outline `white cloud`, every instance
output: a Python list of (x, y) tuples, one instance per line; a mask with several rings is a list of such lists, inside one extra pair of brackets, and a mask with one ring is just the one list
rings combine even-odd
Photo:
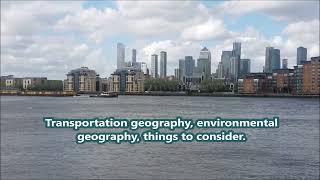
[(25, 2), (21, 1), (1, 1), (1, 35), (31, 35), (40, 30), (45, 29), (50, 27), (49, 25), (54, 24), (57, 18), (64, 15), (68, 13), (72, 13), (80, 10), (82, 6), (82, 2), (68, 2), (46, 1), (29, 1)]
[[(264, 64), (265, 46), (273, 46), (281, 49), (281, 58), (288, 58), (291, 66), (295, 64), (296, 48), (302, 46), (308, 48), (308, 57), (319, 55), (319, 19), (318, 1), (307, 2), (291, 1), (237, 1), (225, 2), (211, 9), (197, 1), (116, 1), (116, 8), (97, 9), (93, 8), (85, 9), (82, 1), (69, 2), (63, 1), (31, 1), (25, 2), (19, 1), (9, 2), (1, 2), (1, 72), (23, 76), (30, 75), (43, 75), (63, 79), (69, 70), (81, 66), (87, 66), (94, 69), (103, 76), (109, 75), (115, 68), (116, 52), (112, 52), (100, 42), (106, 42), (108, 38), (121, 39), (128, 47), (138, 49), (138, 59), (144, 61), (150, 65), (150, 56), (163, 50), (168, 52), (168, 73), (173, 75), (173, 69), (178, 67), (178, 60), (187, 55), (192, 55), (196, 60), (203, 44), (209, 45), (212, 55), (212, 73), (220, 60), (222, 50), (231, 50), (233, 41), (240, 41), (242, 45), (242, 57), (252, 59), (252, 71), (261, 71)], [(288, 25), (275, 37), (266, 37), (254, 27), (248, 27), (243, 31), (230, 31), (225, 25), (223, 20), (228, 15), (239, 17), (246, 14), (260, 12)], [(127, 37), (132, 38), (133, 42), (126, 42)]]
[(195, 25), (204, 23), (211, 17), (207, 9), (198, 2), (191, 1), (183, 2), (179, 1), (179, 2), (172, 1), (168, 2), (164, 1), (140, 1), (136, 2), (130, 1), (119, 1), (117, 9), (107, 8), (103, 10), (99, 10), (94, 8), (84, 9), (74, 14), (69, 15), (59, 21), (55, 27), (57, 30), (72, 31), (77, 31), (83, 33), (90, 39), (98, 43), (111, 36), (120, 35), (132, 36), (145, 38), (157, 36), (159, 38), (173, 38), (179, 36), (184, 29)]
[(317, 18), (319, 18), (319, 1), (278, 1), (272, 0), (274, 1), (228, 1), (223, 3), (216, 8), (213, 9), (215, 13), (225, 14), (229, 14), (233, 16), (238, 16), (243, 15), (249, 13), (256, 12), (265, 14), (277, 20), (285, 20), (294, 21), (307, 20)]
[(196, 41), (203, 40), (220, 39), (229, 36), (229, 33), (223, 24), (224, 23), (220, 20), (216, 20), (210, 19), (208, 21), (202, 24), (197, 25), (184, 29), (182, 33), (182, 38), (188, 40), (194, 40)]
[[(97, 50), (93, 48), (89, 48), (87, 44), (80, 44), (69, 38), (63, 37), (50, 37), (46, 38), (40, 37), (36, 37), (28, 38), (24, 37), (16, 40), (21, 47), (17, 49), (11, 47), (1, 48), (1, 72), (5, 72), (7, 74), (13, 74), (17, 76), (46, 76), (61, 79), (65, 78), (65, 74), (72, 69), (81, 66), (87, 66), (92, 67), (95, 69), (102, 70), (99, 72), (107, 72), (108, 66), (104, 65), (109, 63), (102, 50)], [(30, 45), (29, 42), (33, 42)]]

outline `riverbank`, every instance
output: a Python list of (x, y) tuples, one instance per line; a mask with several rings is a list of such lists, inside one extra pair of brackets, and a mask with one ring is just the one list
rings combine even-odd
[(142, 93), (127, 93), (124, 95), (128, 95), (147, 96), (195, 96), (214, 97), (275, 97), (284, 98), (282, 97), (289, 98), (319, 98), (320, 96), (318, 95), (302, 95), (282, 94), (271, 94), (273, 93), (265, 94), (239, 94), (230, 92), (212, 93), (202, 93), (194, 92), (190, 93), (184, 92), (146, 92)]
[[(209, 93), (187, 92), (163, 92), (147, 91), (149, 92), (137, 93), (131, 93), (119, 94), (123, 96), (129, 95), (136, 96), (188, 96), (221, 97), (267, 97), (288, 98), (319, 98), (320, 96), (318, 95), (303, 95), (281, 94), (271, 94), (273, 93), (265, 94), (240, 94), (229, 92)], [(56, 97), (77, 96), (83, 96), (90, 95), (94, 94), (95, 95), (100, 93), (84, 94), (76, 94), (75, 92), (61, 91), (15, 91), (1, 90), (0, 92), (0, 96), (51, 96)]]
[(71, 96), (75, 96), (76, 94), (75, 92), (65, 91), (28, 91), (10, 90), (0, 90), (0, 96), (45, 96), (60, 97)]

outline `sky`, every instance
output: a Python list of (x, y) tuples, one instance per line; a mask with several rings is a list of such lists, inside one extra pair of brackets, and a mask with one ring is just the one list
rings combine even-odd
[(178, 66), (178, 60), (190, 55), (197, 59), (201, 48), (206, 47), (212, 52), (212, 71), (215, 72), (223, 50), (232, 50), (232, 42), (242, 42), (242, 53), (241, 58), (251, 58), (251, 72), (261, 72), (263, 68), (265, 59), (265, 47), (272, 46), (281, 50), (281, 59), (288, 59), (289, 69), (296, 64), (296, 48), (302, 46), (308, 48), (308, 58), (320, 55), (319, 48), (319, 1), (1, 1), (1, 75), (14, 75), (18, 77), (33, 76), (44, 76), (50, 79), (65, 79), (68, 72), (73, 69), (84, 66), (94, 69), (102, 77), (108, 77), (116, 68), (116, 48), (118, 41), (126, 45), (126, 61), (130, 61), (132, 48), (137, 49), (137, 61), (146, 62), (150, 68), (151, 54), (167, 51), (168, 74), (172, 75)]

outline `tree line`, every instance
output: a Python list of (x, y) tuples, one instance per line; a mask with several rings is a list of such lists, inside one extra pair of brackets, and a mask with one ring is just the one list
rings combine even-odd
[[(185, 85), (177, 80), (159, 79), (150, 78), (146, 79), (144, 83), (145, 91), (187, 91), (188, 89), (187, 85)], [(205, 80), (200, 83), (199, 89), (201, 93), (202, 92), (210, 93), (217, 92), (227, 92), (231, 91), (228, 86), (225, 85), (224, 81), (218, 80)]]

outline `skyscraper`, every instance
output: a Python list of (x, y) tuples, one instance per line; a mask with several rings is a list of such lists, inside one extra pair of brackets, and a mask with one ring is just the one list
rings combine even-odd
[(237, 56), (232, 56), (230, 59), (230, 76), (233, 81), (236, 82), (238, 78), (239, 72), (240, 62), (240, 58), (237, 54)]
[(120, 43), (117, 43), (117, 69), (120, 69), (124, 67), (125, 65), (125, 48), (124, 44)]
[(151, 77), (156, 78), (158, 78), (158, 55), (154, 54), (151, 56)]
[(180, 77), (180, 72), (178, 68), (175, 68), (174, 71), (174, 75), (175, 79), (179, 79)]
[(241, 59), (240, 62), (240, 74), (239, 74), (241, 78), (244, 77), (245, 74), (250, 73), (250, 59)]
[(227, 79), (230, 75), (230, 59), (232, 55), (232, 51), (222, 51), (221, 60), (223, 67), (223, 77), (227, 77)]
[(204, 77), (205, 79), (209, 79), (211, 75), (211, 54), (209, 50), (205, 47), (200, 51), (200, 53), (199, 58), (197, 62), (197, 68), (199, 72), (200, 73), (204, 73)]
[(307, 61), (307, 49), (303, 47), (298, 47), (297, 50), (297, 65), (299, 65), (303, 64), (303, 62)]
[(223, 78), (223, 66), (222, 62), (219, 62), (217, 70), (217, 77), (219, 78)]
[(280, 51), (279, 49), (275, 49), (272, 47), (266, 47), (265, 63), (265, 67), (264, 71), (268, 73), (272, 73), (272, 71), (276, 69), (280, 69)]
[(185, 74), (185, 60), (184, 59), (180, 59), (179, 62), (179, 81), (182, 81), (183, 83), (184, 79), (183, 78)]
[(193, 70), (195, 66), (195, 62), (192, 56), (185, 56), (185, 75), (188, 76), (192, 76), (193, 74)]
[(280, 57), (280, 50), (278, 49), (274, 49), (271, 63), (272, 70), (276, 69), (280, 69), (281, 62)]
[(282, 59), (282, 69), (288, 69), (288, 59)]
[(239, 56), (241, 59), (241, 43), (239, 42), (234, 42), (233, 45), (232, 56)]
[(136, 61), (136, 49), (132, 49), (132, 64), (135, 65)]
[(160, 78), (166, 78), (167, 74), (167, 53), (165, 51), (161, 51), (160, 54)]

